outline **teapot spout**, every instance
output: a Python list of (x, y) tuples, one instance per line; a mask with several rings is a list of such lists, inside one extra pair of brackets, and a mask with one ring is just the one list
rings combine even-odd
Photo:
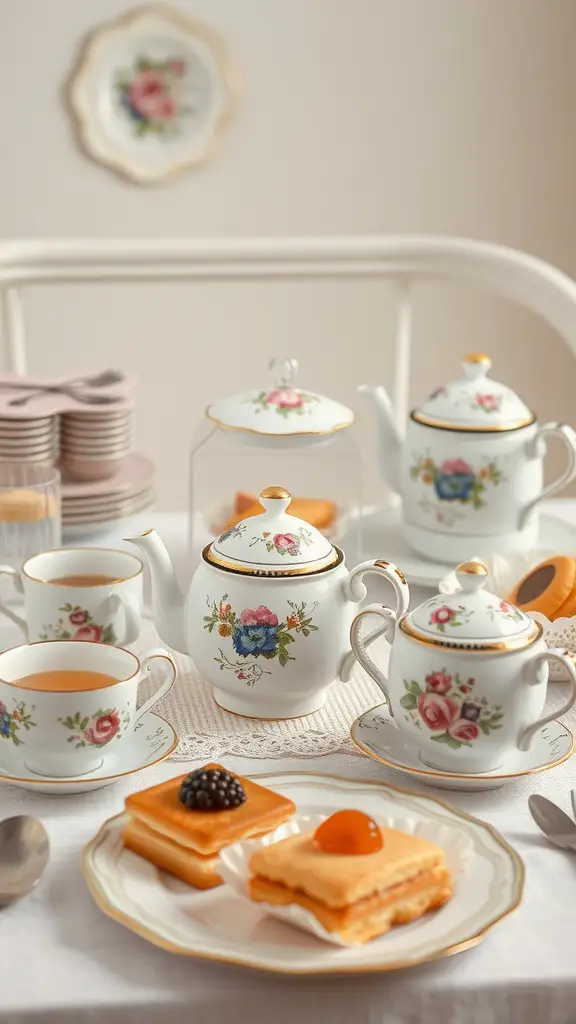
[(136, 546), (146, 556), (150, 570), (152, 583), (153, 619), (156, 628), (163, 642), (180, 653), (187, 654), (187, 645), (184, 624), (185, 600), (178, 584), (175, 571), (169, 554), (163, 542), (155, 530), (151, 529), (137, 536), (125, 539)]
[(376, 417), (378, 428), (378, 435), (377, 448), (381, 475), (388, 487), (396, 493), (400, 493), (400, 473), (403, 439), (395, 422), (394, 411), (388, 394), (383, 386), (360, 385), (357, 391), (365, 396), (371, 406)]

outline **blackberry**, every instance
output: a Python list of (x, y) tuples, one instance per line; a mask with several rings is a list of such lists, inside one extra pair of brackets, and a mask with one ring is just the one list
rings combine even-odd
[(179, 792), (179, 800), (186, 808), (202, 811), (220, 811), (234, 809), (246, 801), (246, 794), (238, 779), (226, 771), (218, 769), (199, 769), (187, 775), (181, 784)]

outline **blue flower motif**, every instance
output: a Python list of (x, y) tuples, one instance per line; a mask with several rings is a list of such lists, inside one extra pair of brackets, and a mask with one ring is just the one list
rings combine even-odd
[(468, 500), (475, 484), (475, 473), (458, 473), (446, 474), (438, 473), (435, 478), (434, 485), (437, 494), (440, 499), (449, 501), (460, 500), (464, 501)]
[(5, 736), (10, 736), (10, 722), (11, 720), (9, 715), (6, 713), (0, 716), (0, 735)]
[(240, 625), (235, 628), (232, 638), (233, 646), (237, 653), (243, 656), (251, 655), (256, 656), (266, 653), (274, 653), (277, 648), (277, 639), (278, 625), (256, 624), (254, 625)]

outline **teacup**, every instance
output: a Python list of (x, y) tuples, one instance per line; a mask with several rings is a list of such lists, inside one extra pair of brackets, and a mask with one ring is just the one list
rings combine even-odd
[(96, 641), (119, 646), (135, 643), (140, 632), (143, 598), (143, 565), (139, 558), (120, 549), (88, 548), (50, 550), (29, 558), (19, 572), (8, 565), (0, 566), (0, 573), (10, 575), (17, 591), (24, 596), (25, 619), (0, 601), (0, 611), (20, 627), (29, 641), (60, 640)]
[[(53, 777), (80, 776), (95, 770), (117, 753), (120, 745), (126, 743), (142, 717), (168, 693), (177, 677), (173, 658), (163, 649), (154, 649), (139, 657), (125, 649), (94, 642), (45, 641), (16, 647), (0, 654), (0, 738), (21, 748), (26, 767), (37, 774)], [(169, 675), (149, 699), (137, 710), (138, 689), (155, 659), (163, 659), (169, 666)]]

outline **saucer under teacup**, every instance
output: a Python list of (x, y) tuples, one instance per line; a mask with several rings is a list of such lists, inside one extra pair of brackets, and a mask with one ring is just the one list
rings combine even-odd
[(573, 754), (575, 743), (571, 731), (559, 721), (555, 721), (541, 728), (535, 735), (530, 749), (524, 752), (516, 751), (504, 767), (491, 771), (474, 774), (451, 773), (435, 769), (425, 764), (416, 748), (408, 742), (394, 724), (386, 704), (381, 704), (371, 709), (356, 719), (351, 728), (351, 737), (355, 745), (368, 756), (403, 774), (411, 776), (421, 783), (439, 788), (472, 792), (493, 789), (515, 781), (526, 775), (533, 774), (553, 768), (567, 760)]
[(13, 746), (9, 740), (0, 743), (0, 784), (11, 784), (30, 791), (52, 795), (70, 795), (94, 791), (118, 782), (121, 778), (160, 763), (170, 756), (178, 744), (178, 738), (171, 724), (155, 712), (147, 712), (136, 726), (133, 734), (103, 766), (83, 776), (60, 778), (39, 775), (29, 770), (25, 765), (24, 746)]

